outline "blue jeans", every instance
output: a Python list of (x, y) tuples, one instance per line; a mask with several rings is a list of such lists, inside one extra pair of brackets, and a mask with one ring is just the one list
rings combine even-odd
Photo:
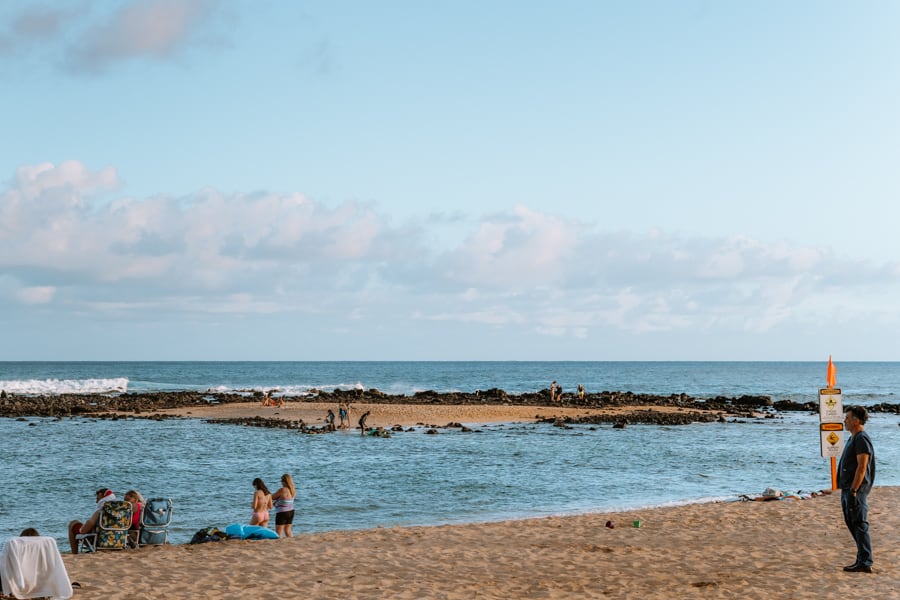
[(845, 523), (850, 531), (857, 547), (856, 565), (872, 566), (873, 562), (872, 548), (867, 517), (868, 508), (867, 503), (867, 493), (858, 492), (854, 498), (850, 489), (843, 489), (841, 495), (841, 505)]

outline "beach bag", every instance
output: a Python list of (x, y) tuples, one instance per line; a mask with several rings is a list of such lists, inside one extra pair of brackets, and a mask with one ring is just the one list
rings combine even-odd
[(195, 544), (222, 541), (226, 539), (226, 533), (216, 527), (206, 527), (196, 532), (191, 539), (190, 544)]

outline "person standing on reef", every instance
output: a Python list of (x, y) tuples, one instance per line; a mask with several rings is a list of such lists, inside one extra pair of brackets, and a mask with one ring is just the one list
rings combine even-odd
[(583, 385), (582, 384), (578, 384), (577, 388), (577, 392), (579, 400), (583, 400), (585, 395), (585, 390)]
[(347, 428), (349, 423), (349, 403), (342, 400), (339, 405), (339, 412), (340, 424), (339, 428), (343, 430)]
[(557, 387), (556, 386), (557, 384), (555, 380), (551, 382), (550, 387), (550, 403), (554, 403), (556, 399), (556, 391)]
[(876, 470), (874, 448), (870, 438), (864, 427), (868, 419), (868, 414), (865, 408), (860, 406), (850, 406), (845, 409), (844, 426), (853, 435), (846, 444), (838, 466), (838, 486), (841, 490), (841, 504), (844, 520), (857, 546), (856, 561), (851, 565), (844, 567), (843, 571), (871, 573), (873, 561), (872, 547), (869, 531), (867, 497), (874, 483)]

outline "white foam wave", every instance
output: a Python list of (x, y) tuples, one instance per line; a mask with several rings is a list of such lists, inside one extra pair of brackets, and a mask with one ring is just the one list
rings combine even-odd
[(17, 380), (0, 380), (0, 389), (9, 393), (25, 395), (55, 395), (69, 393), (88, 394), (123, 393), (127, 391), (129, 381), (128, 378), (114, 378), (110, 379), (89, 379), (75, 380), (71, 379)]
[(274, 396), (287, 396), (291, 397), (302, 396), (310, 396), (314, 395), (319, 391), (332, 392), (336, 390), (366, 390), (362, 383), (357, 382), (352, 384), (348, 383), (317, 385), (304, 384), (296, 385), (279, 385), (275, 384), (267, 385), (255, 385), (251, 387), (234, 387), (222, 385), (206, 388), (209, 391), (221, 393), (228, 393), (249, 394), (256, 391), (268, 391)]

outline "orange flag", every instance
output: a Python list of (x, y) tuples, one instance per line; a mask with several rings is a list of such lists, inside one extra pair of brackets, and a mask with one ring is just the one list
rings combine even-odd
[(834, 389), (836, 386), (836, 368), (833, 363), (831, 355), (830, 354), (827, 369), (827, 384), (830, 389)]

